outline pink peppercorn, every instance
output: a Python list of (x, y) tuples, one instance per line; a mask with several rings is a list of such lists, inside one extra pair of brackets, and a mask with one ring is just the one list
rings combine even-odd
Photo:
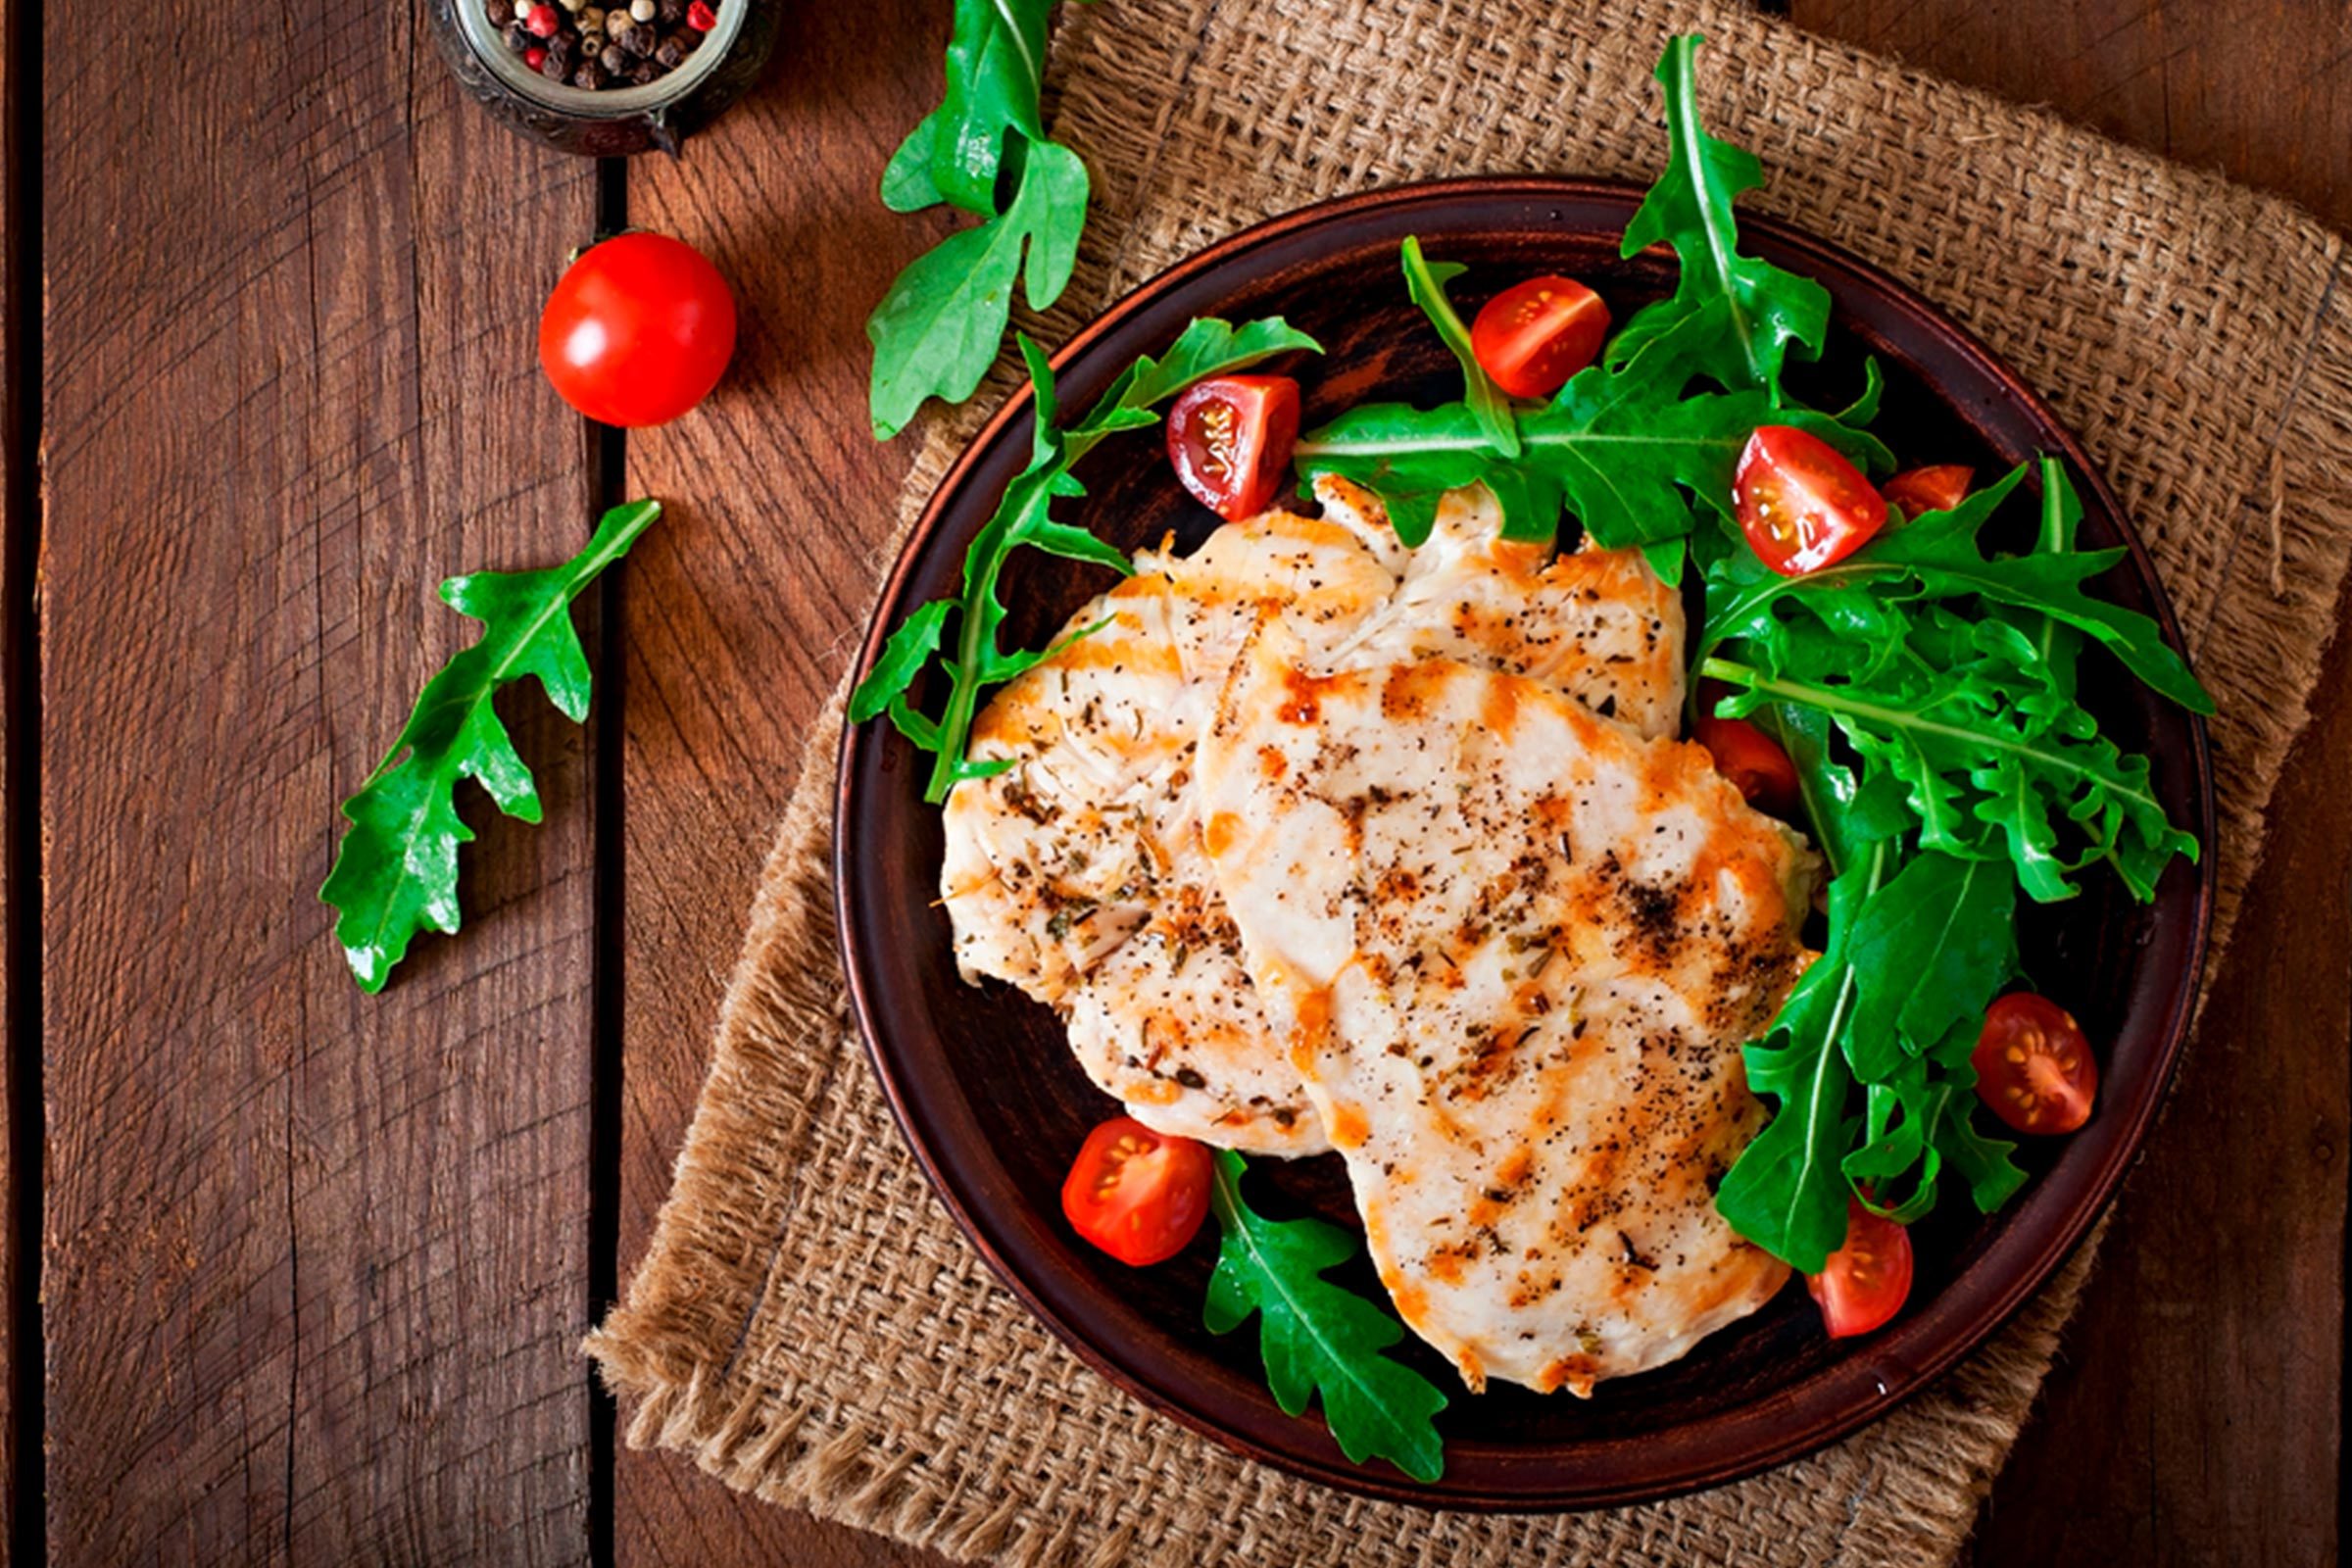
[(527, 68), (534, 72), (540, 71), (544, 64), (548, 52), (542, 47), (534, 46), (523, 51), (523, 60)]
[(708, 32), (716, 25), (716, 14), (705, 0), (692, 0), (687, 10), (686, 19), (689, 25), (699, 31)]
[(529, 32), (541, 38), (551, 37), (558, 31), (561, 24), (559, 13), (555, 5), (542, 3), (533, 7), (524, 20), (524, 25)]

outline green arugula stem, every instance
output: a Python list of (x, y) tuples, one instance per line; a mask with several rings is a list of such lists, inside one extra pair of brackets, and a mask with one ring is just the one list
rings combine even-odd
[(2152, 795), (2124, 788), (2062, 754), (1990, 733), (1945, 724), (1912, 713), (1843, 696), (1829, 688), (1772, 677), (1743, 663), (1711, 656), (1700, 662), (1700, 674), (1833, 714), (1853, 716), (1902, 732), (1931, 735), (1969, 747), (1981, 747), (2020, 756), (2079, 777), (2097, 780), (2112, 795), (2161, 812), (2162, 808)]
[(1336, 1369), (1370, 1402), (1379, 1403), (1379, 1392), (1356, 1373), (1354, 1348), (1336, 1342), (1312, 1307), (1292, 1287), (1288, 1269), (1260, 1250), (1253, 1227), (1244, 1221), (1237, 1175), (1227, 1169), (1224, 1161), (1212, 1161), (1212, 1212), (1285, 1309), (1298, 1322), (1327, 1364)]
[[(1783, 1214), (1780, 1233), (1787, 1237), (1799, 1228), (1802, 1196), (1816, 1177), (1820, 1152), (1831, 1147), (1830, 1129), (1823, 1124), (1842, 1114), (1844, 1095), (1825, 1093), (1834, 1071), (1844, 1063), (1838, 1042), (1843, 1038), (1847, 1019), (1857, 1003), (1858, 979), (1850, 967), (1839, 978), (1838, 993), (1825, 1028), (1805, 1099), (1804, 1155)], [(1885, 882), (1893, 846), (1884, 839), (1872, 846), (1861, 904), (1878, 891)]]
[[(510, 681), (550, 623), (559, 616), (567, 616), (573, 599), (608, 566), (626, 554), (636, 539), (660, 516), (662, 509), (658, 502), (640, 501), (615, 510), (613, 527), (598, 531), (587, 548), (565, 564), (563, 596), (547, 600), (538, 612), (523, 623), (522, 634), (513, 640), (503, 658), (484, 669), (471, 700), (486, 700), (496, 689)], [(394, 768), (407, 747), (405, 738), (390, 749), (366, 783), (376, 783)]]

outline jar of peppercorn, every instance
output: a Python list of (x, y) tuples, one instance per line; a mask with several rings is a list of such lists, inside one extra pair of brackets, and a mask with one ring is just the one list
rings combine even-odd
[(633, 154), (651, 147), (677, 154), (683, 138), (734, 100), (756, 79), (773, 44), (780, 0), (427, 0), (435, 41), (469, 93), (515, 130), (567, 151), (598, 157)]

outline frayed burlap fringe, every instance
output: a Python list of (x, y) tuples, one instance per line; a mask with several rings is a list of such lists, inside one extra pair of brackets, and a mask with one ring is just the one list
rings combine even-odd
[[(2155, 555), (2221, 714), (2213, 726), (2220, 799), (2218, 950), (2258, 858), (2263, 813), (2306, 708), (2352, 550), (2352, 312), (2339, 240), (2284, 205), (1724, 6), (1632, 0), (1107, 0), (1065, 10), (1054, 56), (1056, 126), (1094, 168), (1099, 205), (1066, 305), (1035, 327), (1048, 341), (1185, 252), (1265, 216), (1345, 191), (1437, 174), (1544, 171), (1647, 176), (1661, 145), (1649, 71), (1668, 32), (1697, 25), (1717, 40), (1700, 65), (1711, 122), (1762, 154), (1771, 180), (1758, 205), (1838, 241), (1930, 295), (2023, 371), (2086, 442)], [(810, 743), (720, 1016), (713, 1064), (650, 1251), (591, 1350), (627, 1401), (631, 1444), (677, 1449), (737, 1488), (965, 1558), (1056, 1568), (1349, 1562), (1370, 1565), (1939, 1563), (1950, 1559), (2027, 1412), (2088, 1268), (2096, 1238), (2000, 1336), (1943, 1382), (1842, 1445), (1738, 1485), (1642, 1507), (1547, 1518), (1435, 1514), (1338, 1495), (1250, 1463), (1152, 1414), (1070, 1357), (988, 1276), (908, 1158), (844, 1017), (827, 868), (838, 698)], [(902, 527), (1010, 378), (1001, 371), (988, 394), (933, 428), (909, 477)]]

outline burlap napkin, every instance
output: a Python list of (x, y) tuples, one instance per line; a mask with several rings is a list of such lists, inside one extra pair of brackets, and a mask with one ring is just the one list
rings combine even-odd
[[(1067, 12), (1055, 49), (1058, 136), (1087, 156), (1100, 195), (1078, 279), (1046, 340), (1185, 253), (1251, 221), (1333, 194), (1428, 175), (1525, 171), (1650, 175), (1662, 152), (1651, 70), (1669, 30), (1703, 28), (1702, 88), (1712, 124), (1761, 154), (1772, 181), (1759, 206), (1838, 241), (1933, 297), (2018, 367), (2086, 442), (2161, 564), (2201, 674), (2218, 694), (2220, 943), (2258, 857), (2265, 808), (2328, 636), (2352, 536), (2352, 293), (2338, 290), (2342, 242), (2287, 206), (1726, 6), (1560, 0), (1106, 0)], [(1482, 1518), (1360, 1502), (1250, 1463), (1150, 1412), (1077, 1362), (994, 1282), (924, 1184), (845, 1024), (826, 873), (837, 710), (817, 736), (760, 888), (675, 1187), (625, 1300), (589, 1347), (629, 1405), (628, 1441), (678, 1449), (735, 1487), (965, 1557), (1042, 1564), (1775, 1563), (1940, 1562), (1950, 1557), (2025, 1415), (2088, 1265), (2087, 1249), (2007, 1331), (1946, 1381), (1842, 1445), (1744, 1483), (1654, 1505), (1571, 1516)], [(982, 410), (933, 429), (906, 497), (910, 517)]]

